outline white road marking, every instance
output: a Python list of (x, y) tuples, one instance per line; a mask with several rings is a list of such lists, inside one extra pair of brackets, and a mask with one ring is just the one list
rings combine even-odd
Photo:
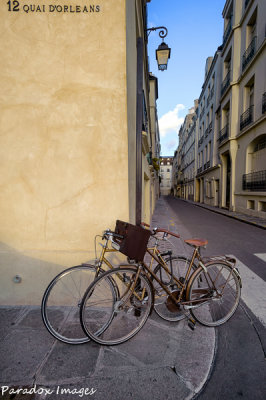
[(266, 262), (266, 253), (262, 253), (258, 254), (253, 254), (262, 260)]
[(241, 297), (246, 304), (250, 309), (262, 323), (266, 327), (266, 282), (256, 274), (252, 271), (244, 264), (237, 259), (236, 266), (240, 273), (242, 281), (242, 286)]

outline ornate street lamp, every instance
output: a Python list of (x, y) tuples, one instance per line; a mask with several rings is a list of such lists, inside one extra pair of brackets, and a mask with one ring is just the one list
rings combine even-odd
[[(159, 71), (163, 71), (167, 69), (168, 60), (170, 59), (171, 50), (168, 46), (163, 40), (162, 42), (158, 47), (156, 51), (156, 58), (158, 66)], [(163, 39), (167, 36), (168, 32), (167, 28), (162, 26), (163, 27), (155, 27), (147, 29), (146, 32), (148, 32), (148, 36), (152, 30), (153, 31), (160, 29), (159, 36)]]

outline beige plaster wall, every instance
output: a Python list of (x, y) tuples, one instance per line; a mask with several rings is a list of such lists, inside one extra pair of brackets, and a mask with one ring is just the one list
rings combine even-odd
[[(0, 2), (0, 80), (1, 84), (0, 99), (1, 114), (0, 125), (0, 150), (1, 154), (0, 195), (1, 222), (0, 227), (1, 254), (0, 269), (1, 276), (0, 291), (0, 304), (39, 304), (44, 289), (56, 272), (68, 266), (89, 260), (94, 257), (93, 246), (94, 235), (109, 227), (113, 228), (116, 219), (129, 219), (128, 198), (128, 154), (126, 84), (126, 13), (124, 0), (99, 0), (100, 12), (52, 12), (24, 12), (21, 4), (19, 12), (9, 12), (7, 2)], [(23, 280), (20, 284), (15, 284), (12, 279), (17, 273)], [(48, 4), (43, 1), (30, 1), (31, 5)], [(50, 2), (59, 5), (69, 4), (61, 0)], [(71, 5), (82, 3), (74, 0)]]

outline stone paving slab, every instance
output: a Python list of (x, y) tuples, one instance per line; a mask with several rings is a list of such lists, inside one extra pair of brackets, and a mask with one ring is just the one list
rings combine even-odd
[[(215, 338), (215, 332), (213, 328), (206, 328), (199, 325), (194, 332), (188, 328), (186, 319), (175, 324), (164, 321), (154, 314), (147, 322), (142, 330), (131, 340), (118, 346), (101, 346), (92, 342), (77, 346), (69, 345), (55, 341), (40, 323), (40, 309), (29, 309), (19, 323), (11, 326), (10, 331), (0, 345), (0, 384), (12, 387), (27, 387), (31, 388), (36, 384), (38, 388), (49, 388), (54, 391), (57, 387), (77, 389), (84, 387), (93, 387), (98, 390), (92, 397), (96, 399), (105, 399), (108, 393), (108, 399), (114, 400), (129, 398), (132, 393), (140, 398), (151, 399), (160, 399), (164, 392), (164, 398), (174, 399), (173, 392), (181, 399), (190, 397), (199, 390), (207, 378), (214, 358)], [(6, 317), (7, 309), (4, 313), (0, 307), (0, 316)], [(65, 394), (55, 398), (69, 398), (69, 394)], [(35, 398), (43, 399), (42, 395), (35, 394)], [(71, 398), (80, 398), (76, 395)]]

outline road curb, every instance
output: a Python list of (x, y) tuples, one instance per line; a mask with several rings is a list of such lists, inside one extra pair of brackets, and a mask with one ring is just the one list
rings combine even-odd
[(216, 358), (218, 350), (218, 328), (215, 328), (215, 336), (213, 358), (210, 366), (208, 375), (205, 381), (206, 382), (202, 382), (202, 386), (199, 389), (193, 396), (190, 400), (194, 400), (198, 399), (201, 394), (203, 393), (211, 378), (215, 365)]
[[(229, 218), (237, 220), (244, 223), (248, 224), (252, 226), (255, 226), (261, 229), (266, 230), (266, 225), (265, 226), (256, 222), (251, 221), (245, 218), (245, 216), (243, 213), (243, 218), (235, 215), (231, 215), (225, 212), (223, 212), (223, 210), (210, 207), (203, 204), (180, 198), (177, 200), (181, 200), (188, 203), (192, 204), (196, 206), (207, 210), (211, 212), (225, 216)], [(265, 223), (266, 224), (266, 220)]]

